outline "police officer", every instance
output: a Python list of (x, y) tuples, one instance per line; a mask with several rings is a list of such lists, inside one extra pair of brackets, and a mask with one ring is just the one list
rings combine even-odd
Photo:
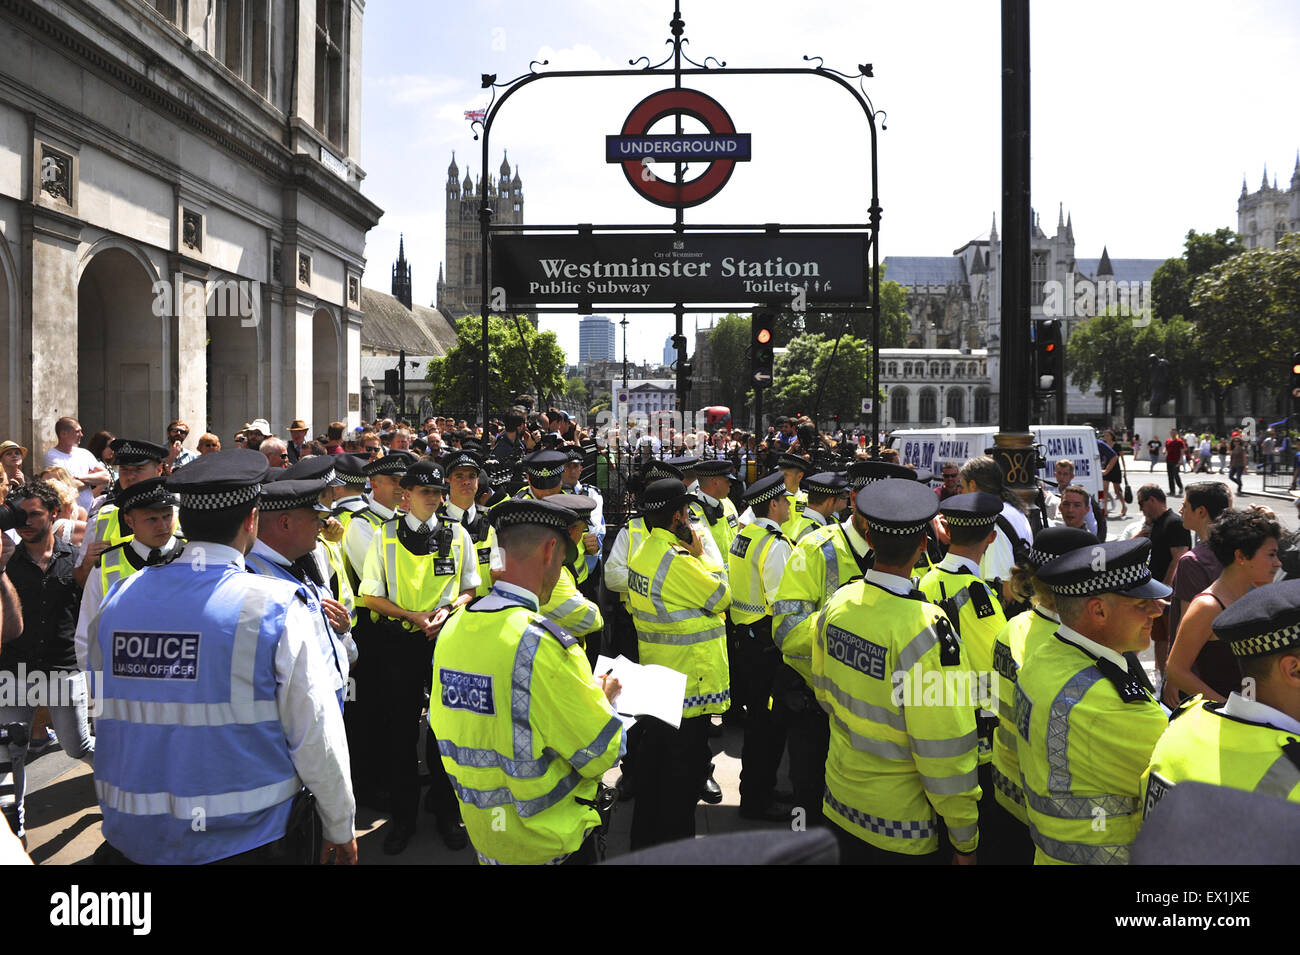
[(524, 458), (524, 469), (527, 485), (514, 496), (523, 499), (543, 499), (548, 496), (562, 492), (561, 483), (567, 457), (563, 452), (556, 450), (537, 450)]
[(1015, 716), (1015, 694), (1019, 667), (1043, 643), (1053, 639), (1060, 622), (1051, 590), (1037, 578), (1037, 569), (1054, 558), (1079, 548), (1097, 545), (1100, 539), (1084, 530), (1059, 526), (1040, 529), (1036, 534), (1026, 562), (1013, 573), (1013, 584), (1018, 591), (1030, 594), (1031, 609), (1013, 616), (995, 638), (992, 660), (997, 676), (997, 702), (998, 724), (994, 734), (993, 753), (989, 776), (994, 792), (994, 805), (982, 804), (981, 823), (985, 838), (985, 847), (981, 853), (981, 864), (1029, 865), (1033, 862), (1034, 848), (1028, 829), (1028, 818), (1021, 779)]
[[(360, 470), (366, 462), (355, 456), (351, 462), (341, 460), (346, 456), (315, 455), (303, 459), (274, 476), (273, 481), (292, 480), (322, 481), (324, 485), (318, 502), (324, 509), (323, 520), (310, 561), (304, 560), (304, 568), (314, 582), (323, 588), (323, 594), (339, 604), (346, 610), (349, 620), (349, 631), (341, 638), (351, 663), (356, 663), (357, 651), (351, 633), (357, 619), (355, 595), (347, 570), (342, 544), (345, 528), (334, 512), (336, 501), (352, 501), (356, 497), (353, 486), (338, 469), (339, 464)], [(340, 513), (352, 513), (344, 507)]]
[(566, 562), (548, 600), (544, 601), (540, 609), (540, 613), (578, 640), (591, 660), (600, 647), (600, 636), (604, 623), (599, 607), (579, 590), (574, 571), (583, 558), (582, 543), (596, 505), (593, 499), (585, 496), (562, 493), (547, 499), (569, 510), (573, 517), (567, 532), (572, 545), (573, 559)]
[(792, 536), (790, 532), (794, 530), (794, 520), (803, 513), (808, 501), (808, 493), (801, 486), (803, 479), (815, 471), (814, 466), (806, 459), (800, 455), (787, 452), (778, 457), (778, 468), (785, 477), (786, 485), (792, 496), (791, 516), (783, 530), (788, 539)]
[[(105, 601), (88, 634), (88, 662), (104, 712), (97, 720), (96, 781), (106, 843), (98, 858), (147, 864), (240, 863), (298, 861), (313, 814), (319, 817), (325, 837), (320, 860), (355, 863), (354, 804), (349, 781), (347, 744), (329, 670), (319, 650), (323, 621), (313, 593), (301, 585), (244, 572), (244, 555), (257, 537), (259, 495), (268, 470), (265, 456), (251, 450), (227, 450), (205, 455), (169, 476), (166, 487), (180, 495), (180, 523), (189, 544), (173, 563), (145, 569), (120, 583)], [(315, 814), (303, 787), (315, 798)]]
[[(300, 584), (314, 594), (326, 624), (321, 630), (321, 652), (330, 669), (339, 706), (343, 707), (350, 663), (345, 641), (350, 640), (351, 618), (348, 608), (334, 598), (326, 583), (315, 557), (322, 520), (331, 511), (320, 500), (327, 483), (325, 479), (279, 479), (264, 485), (259, 505), (260, 514), (257, 539), (244, 559), (250, 572)], [(316, 460), (310, 457), (303, 464)]]
[(496, 539), (489, 515), (476, 504), (482, 472), (480, 458), (468, 450), (451, 451), (444, 463), (449, 485), (448, 499), (440, 509), (440, 516), (461, 524), (465, 528), (473, 543), (480, 580), (477, 596), (485, 596), (491, 588), (492, 553), (496, 543)]
[(940, 850), (940, 816), (957, 863), (972, 864), (979, 836), (976, 722), (968, 695), (961, 692), (962, 672), (968, 668), (960, 642), (943, 611), (913, 589), (908, 575), (924, 547), (929, 523), (937, 511), (938, 501), (931, 489), (915, 481), (888, 478), (864, 488), (856, 497), (856, 509), (864, 519), (876, 562), (863, 578), (841, 587), (818, 617), (813, 648), (812, 672), (818, 700), (830, 710), (831, 731), (823, 811), (835, 827), (843, 862), (905, 864), (947, 862)]
[[(462, 525), (437, 517), (447, 489), (441, 465), (423, 459), (411, 465), (401, 479), (401, 487), (408, 491), (410, 511), (385, 523), (374, 533), (360, 589), (376, 627), (372, 640), (383, 647), (379, 652), (384, 715), (384, 751), (392, 813), (392, 827), (383, 844), (385, 854), (401, 854), (414, 834), (419, 792), (417, 765), (411, 753), (418, 740), (418, 719), (423, 706), (422, 694), (431, 654), (431, 645), (451, 611), (471, 600), (480, 582), (473, 543)], [(437, 814), (437, 828), (447, 848), (460, 849), (468, 843), (450, 784), (439, 764), (430, 767), (430, 795), (425, 806)]]
[(733, 706), (745, 708), (740, 789), (740, 815), (745, 818), (781, 823), (790, 820), (790, 807), (774, 800), (777, 772), (785, 746), (785, 729), (773, 717), (769, 707), (775, 676), (781, 665), (781, 656), (771, 638), (771, 607), (790, 553), (790, 546), (779, 529), (789, 513), (789, 498), (783, 475), (775, 472), (748, 486), (743, 501), (755, 515), (754, 523), (744, 525), (730, 546), (728, 557), (732, 601), (729, 613), (733, 629), (732, 652)]
[(87, 637), (90, 624), (98, 613), (103, 599), (117, 582), (130, 576), (146, 566), (168, 563), (181, 553), (185, 542), (173, 533), (178, 498), (164, 488), (164, 479), (158, 477), (135, 483), (116, 498), (115, 510), (127, 535), (126, 539), (101, 553), (87, 581), (82, 598), (74, 640), (78, 662), (82, 669), (86, 668)]
[(576, 445), (569, 445), (564, 449), (567, 457), (563, 473), (561, 486), (565, 493), (591, 498), (596, 503), (588, 520), (590, 531), (596, 542), (595, 552), (588, 551), (584, 546), (582, 555), (588, 566), (588, 581), (596, 572), (607, 529), (604, 518), (603, 498), (599, 490), (595, 485), (582, 482), (581, 477), (585, 458), (582, 448)]
[(1235, 601), (1212, 622), (1214, 634), (1229, 645), (1250, 693), (1233, 691), (1225, 702), (1208, 701), (1199, 696), (1185, 702), (1155, 746), (1142, 782), (1144, 819), (1149, 816), (1169, 789), (1184, 782), (1199, 782), (1239, 789), (1300, 803), (1300, 671), (1300, 581), (1284, 581), (1257, 588)]
[(732, 597), (721, 564), (706, 557), (701, 533), (689, 520), (689, 496), (681, 480), (666, 479), (649, 483), (642, 496), (641, 507), (649, 533), (628, 562), (629, 607), (637, 631), (641, 664), (659, 664), (687, 675), (680, 728), (647, 717), (636, 757), (638, 782), (631, 836), (633, 849), (695, 836), (694, 807), (700, 796), (710, 758), (708, 742), (709, 714), (724, 712), (730, 701), (727, 661), (725, 613)]
[(121, 526), (119, 509), (115, 502), (116, 496), (140, 481), (161, 477), (168, 450), (161, 445), (138, 439), (118, 438), (108, 444), (115, 456), (114, 461), (118, 468), (118, 479), (99, 502), (99, 506), (89, 515), (74, 575), (79, 586), (84, 587), (99, 555), (105, 550), (128, 539), (130, 535)]
[(1150, 541), (1139, 538), (1103, 543), (1069, 552), (1039, 567), (1038, 578), (1052, 590), (1061, 622), (1054, 637), (1031, 654), (1020, 668), (1016, 692), (1017, 744), (1036, 864), (1126, 864), (1140, 823), (1139, 782), (1168, 717), (1123, 653), (1148, 647), (1153, 619), (1162, 613), (1171, 588), (1152, 578), (1148, 564)]
[(801, 479), (800, 490), (808, 496), (802, 513), (792, 515), (782, 529), (788, 530), (791, 543), (795, 544), (809, 533), (836, 521), (837, 514), (848, 504), (849, 491), (845, 475), (838, 472), (818, 472)]
[(699, 462), (693, 467), (696, 478), (693, 495), (697, 500), (691, 504), (692, 515), (708, 530), (720, 555), (727, 555), (740, 528), (736, 508), (730, 499), (733, 482), (737, 479), (730, 461), (724, 458)]
[(343, 525), (344, 534), (352, 516), (366, 507), (365, 493), (368, 482), (365, 471), (368, 459), (356, 454), (338, 454), (333, 457), (335, 471), (342, 483), (338, 486), (329, 488), (332, 515)]
[(513, 500), (505, 502), (492, 514), (505, 564), (490, 593), (451, 617), (435, 645), (429, 724), (438, 739), (445, 771), (453, 780), (466, 825), (481, 864), (589, 863), (599, 861), (595, 833), (602, 822), (598, 807), (601, 776), (617, 762), (623, 751), (624, 731), (609, 702), (619, 692), (616, 679), (595, 677), (576, 640), (538, 612), (561, 573), (568, 552), (577, 555), (568, 533), (574, 514), (551, 500)]

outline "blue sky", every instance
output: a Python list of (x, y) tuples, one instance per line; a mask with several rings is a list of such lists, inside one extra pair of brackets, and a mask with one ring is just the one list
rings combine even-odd
[[(1045, 231), (1054, 231), (1060, 202), (1073, 215), (1077, 256), (1154, 257), (1180, 254), (1185, 231), (1234, 227), (1242, 177), (1256, 190), (1264, 165), (1285, 189), (1296, 163), (1300, 134), (1292, 102), (1300, 83), (1300, 7), (1291, 0), (1223, 3), (1161, 0), (1040, 3), (1031, 5), (1032, 194)], [(997, 0), (888, 3), (871, 0), (682, 0), (689, 54), (743, 66), (800, 66), (804, 54), (824, 56), (827, 66), (853, 72), (857, 63), (874, 64), (867, 92), (887, 117), (879, 139), (882, 255), (944, 255), (987, 231), (1000, 202), (1000, 38)], [(362, 190), (386, 212), (368, 238), (366, 285), (388, 292), (399, 232), (405, 234), (416, 302), (432, 303), (444, 246), (444, 185), (451, 153), (477, 177), (483, 163), (462, 112), (487, 104), (479, 74), (515, 77), (534, 59), (550, 59), (552, 68), (621, 68), (640, 54), (663, 59), (672, 4), (663, 0), (462, 0), (386, 0), (367, 5), (364, 18), (361, 165), (367, 175)], [(863, 124), (850, 99), (823, 79), (698, 79), (692, 84), (723, 102), (741, 131), (753, 134), (754, 161), (740, 166), (718, 198), (687, 213), (687, 222), (863, 222), (868, 201)], [(630, 107), (662, 84), (638, 78), (602, 81), (546, 79), (512, 97), (493, 126), (490, 167), (495, 175), (504, 148), (521, 171), (527, 223), (668, 222), (670, 214), (638, 197), (603, 155), (603, 136), (618, 130)], [(628, 335), (629, 358), (659, 360), (672, 317), (633, 316)], [(544, 318), (576, 362), (577, 317)]]

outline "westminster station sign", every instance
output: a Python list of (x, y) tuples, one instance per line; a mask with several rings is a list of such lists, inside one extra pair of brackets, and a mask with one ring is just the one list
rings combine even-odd
[(725, 233), (637, 234), (522, 235), (495, 235), (492, 250), (492, 272), (511, 304), (528, 305), (560, 304), (744, 303), (794, 296), (801, 290), (807, 302), (844, 303), (868, 298), (864, 266), (868, 236), (848, 233)]

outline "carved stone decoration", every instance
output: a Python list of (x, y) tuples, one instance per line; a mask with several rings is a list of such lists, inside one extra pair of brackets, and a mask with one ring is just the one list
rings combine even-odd
[(183, 210), (183, 232), (182, 241), (185, 246), (198, 251), (202, 251), (202, 217), (199, 213)]
[(354, 304), (358, 303), (359, 299), (359, 282), (357, 276), (349, 276), (348, 282), (349, 296), (349, 301)]
[(71, 202), (71, 161), (69, 157), (42, 144), (41, 173), (41, 190), (54, 198), (67, 202)]
[(275, 282), (283, 282), (282, 257), (282, 251), (279, 247), (272, 250), (272, 277)]
[(303, 253), (299, 253), (298, 260), (298, 282), (305, 285), (310, 285), (311, 279), (311, 257)]

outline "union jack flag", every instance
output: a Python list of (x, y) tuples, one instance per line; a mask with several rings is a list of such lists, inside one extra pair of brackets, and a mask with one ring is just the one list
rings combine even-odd
[(475, 122), (473, 121), (483, 122), (486, 116), (487, 108), (481, 108), (479, 109), (464, 111), (464, 118), (468, 121)]

